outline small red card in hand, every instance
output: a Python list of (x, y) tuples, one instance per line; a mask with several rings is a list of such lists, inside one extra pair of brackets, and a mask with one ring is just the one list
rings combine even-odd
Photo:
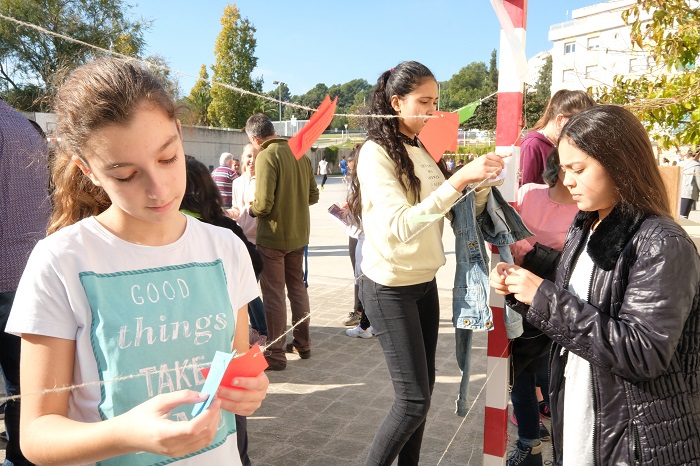
[[(236, 377), (256, 377), (269, 366), (258, 344), (255, 344), (249, 351), (239, 358), (234, 357), (228, 365), (221, 382), (220, 386), (230, 388), (241, 388), (230, 385)], [(200, 370), (205, 379), (209, 372), (210, 368), (204, 368)]]

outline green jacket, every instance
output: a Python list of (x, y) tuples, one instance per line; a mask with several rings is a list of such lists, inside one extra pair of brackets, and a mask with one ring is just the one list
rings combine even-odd
[(308, 244), (310, 229), (310, 221), (309, 206), (318, 202), (319, 194), (309, 158), (304, 155), (297, 162), (286, 139), (273, 138), (265, 141), (257, 157), (255, 167), (256, 180), (255, 199), (251, 207), (252, 213), (258, 218), (257, 231), (257, 244), (269, 248), (281, 250), (297, 249)]

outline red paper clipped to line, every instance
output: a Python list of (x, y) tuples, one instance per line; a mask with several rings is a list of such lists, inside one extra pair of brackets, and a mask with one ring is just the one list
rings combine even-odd
[(318, 108), (316, 112), (312, 115), (309, 121), (300, 131), (289, 140), (289, 145), (296, 159), (299, 160), (326, 129), (332, 120), (337, 106), (338, 96), (331, 102), (330, 98), (327, 94), (325, 98)]
[(445, 151), (451, 151), (456, 152), (457, 148), (457, 143), (459, 123), (459, 116), (457, 113), (436, 111), (433, 115), (439, 117), (429, 119), (418, 136), (420, 141), (436, 162), (439, 162)]
[[(222, 379), (220, 386), (228, 388), (241, 388), (230, 385), (234, 378), (239, 377), (256, 377), (268, 367), (268, 363), (262, 353), (258, 344), (256, 344), (246, 353), (240, 357), (232, 359), (227, 368)], [(210, 370), (209, 368), (204, 368), (199, 371), (206, 378)]]

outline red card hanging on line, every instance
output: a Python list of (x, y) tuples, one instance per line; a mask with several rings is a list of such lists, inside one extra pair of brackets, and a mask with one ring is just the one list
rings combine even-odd
[[(231, 388), (241, 388), (230, 385), (234, 378), (239, 377), (256, 377), (268, 367), (267, 361), (263, 355), (258, 344), (256, 344), (246, 353), (240, 357), (232, 359), (228, 365), (221, 382), (220, 386)], [(211, 368), (204, 368), (199, 371), (206, 378)]]
[(438, 162), (446, 151), (456, 152), (457, 148), (457, 143), (459, 123), (459, 116), (457, 113), (436, 111), (433, 115), (439, 117), (429, 119), (418, 136), (420, 141), (436, 162)]
[(289, 140), (289, 145), (296, 159), (299, 160), (326, 129), (332, 120), (337, 106), (338, 96), (331, 102), (330, 98), (327, 94), (325, 98), (318, 108), (316, 112), (312, 115), (309, 121), (300, 131)]

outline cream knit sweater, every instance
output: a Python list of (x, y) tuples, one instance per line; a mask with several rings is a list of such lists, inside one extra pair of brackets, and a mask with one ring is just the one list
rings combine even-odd
[(445, 179), (442, 173), (426, 150), (421, 147), (405, 146), (414, 165), (415, 174), (421, 181), (420, 200), (410, 199), (395, 176), (394, 164), (383, 147), (369, 140), (362, 147), (356, 164), (362, 199), (363, 228), (366, 236), (362, 251), (363, 257), (361, 268), (365, 276), (377, 283), (387, 286), (407, 286), (431, 281), (439, 268), (445, 263), (442, 235), (444, 219), (432, 221), (425, 217), (434, 214), (446, 214), (460, 195)]

